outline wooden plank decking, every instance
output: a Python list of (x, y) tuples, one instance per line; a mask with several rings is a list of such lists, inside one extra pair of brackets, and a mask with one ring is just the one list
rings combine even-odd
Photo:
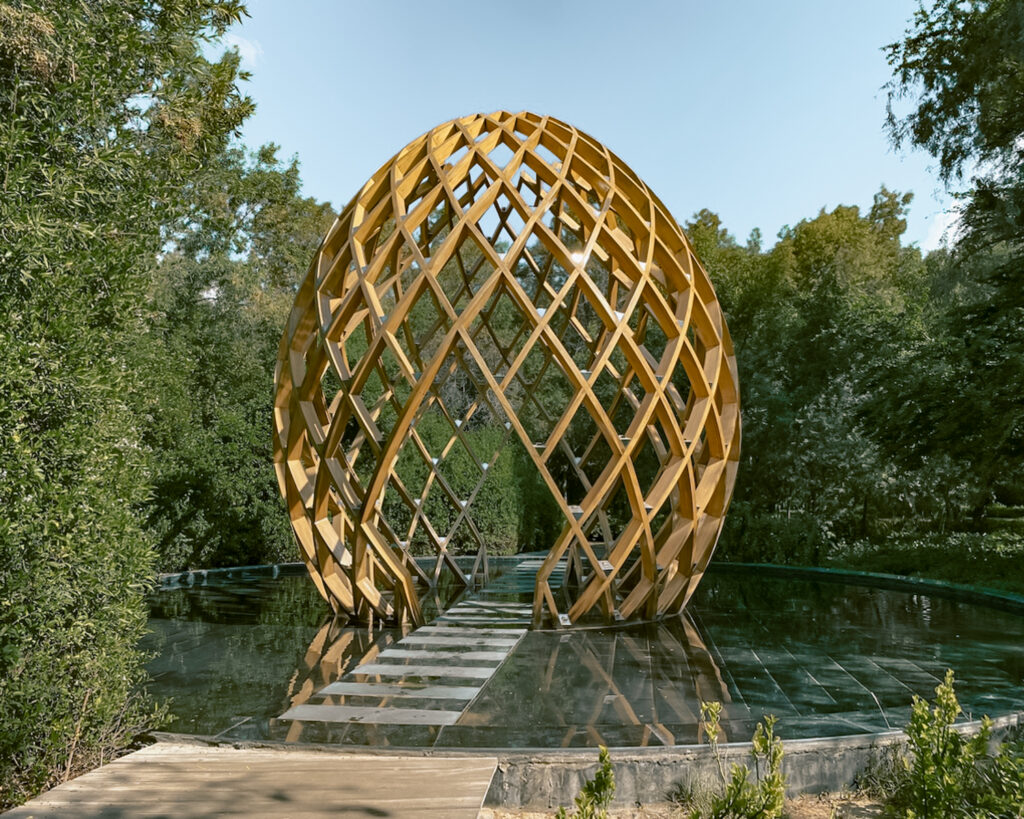
[(376, 756), (306, 751), (212, 747), (158, 743), (122, 758), (56, 788), (5, 815), (9, 819), (56, 816), (113, 819), (244, 816), (249, 817), (390, 817), (394, 819), (476, 819), (498, 761), (492, 757), (465, 758)]

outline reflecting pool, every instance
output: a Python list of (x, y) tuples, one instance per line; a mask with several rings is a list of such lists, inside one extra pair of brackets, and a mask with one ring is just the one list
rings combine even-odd
[(784, 739), (884, 731), (904, 725), (913, 693), (930, 697), (948, 667), (956, 671), (958, 696), (968, 717), (1024, 710), (1024, 617), (983, 606), (924, 594), (711, 569), (683, 617), (659, 623), (563, 632), (524, 632), (520, 620), (530, 589), (511, 571), (481, 592), (433, 601), (440, 620), (425, 629), (365, 629), (330, 619), (310, 580), (303, 575), (226, 582), (159, 592), (152, 599), (151, 633), (145, 641), (155, 697), (170, 698), (171, 731), (233, 739), (263, 739), (367, 745), (499, 748), (672, 745), (699, 742), (699, 702), (722, 701), (724, 740), (748, 741), (756, 722), (768, 713), (779, 717), (777, 731)]

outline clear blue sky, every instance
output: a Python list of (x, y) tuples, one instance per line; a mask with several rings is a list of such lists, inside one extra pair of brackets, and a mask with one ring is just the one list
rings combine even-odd
[(880, 47), (901, 37), (916, 6), (915, 0), (704, 0), (609, 2), (602, 0), (435, 1), (295, 2), (249, 0), (250, 18), (228, 34), (253, 76), (246, 89), (258, 105), (242, 136), (252, 148), (272, 140), (300, 158), (305, 193), (341, 207), (397, 149), (437, 123), (472, 112), (526, 109), (559, 117), (596, 137), (628, 162), (682, 222), (703, 206), (717, 212), (741, 242), (757, 226), (769, 245), (781, 227), (843, 203), (867, 207), (880, 185), (915, 193), (906, 239), (928, 249), (937, 245), (949, 203), (929, 157), (920, 152), (894, 152), (884, 132), (888, 67)]

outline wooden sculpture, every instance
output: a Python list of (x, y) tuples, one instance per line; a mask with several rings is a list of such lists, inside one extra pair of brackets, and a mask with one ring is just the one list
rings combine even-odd
[[(344, 209), (323, 241), (301, 286), (281, 342), (276, 378), (275, 466), (301, 552), (316, 585), (335, 610), (360, 618), (423, 622), (417, 584), (434, 584), (447, 572), (462, 584), (471, 580), (451, 552), (455, 541), (472, 544), (478, 570), (487, 556), (487, 532), (475, 523), (473, 505), (497, 459), (508, 452), (535, 468), (561, 514), (534, 588), (533, 625), (563, 627), (594, 619), (652, 618), (679, 612), (694, 591), (714, 550), (735, 481), (740, 435), (737, 371), (731, 341), (710, 281), (673, 216), (624, 163), (600, 143), (556, 118), (499, 112), (452, 120), (411, 142), (378, 171)], [(557, 566), (566, 567), (560, 588), (549, 582)], [(435, 556), (426, 569), (416, 553)]]

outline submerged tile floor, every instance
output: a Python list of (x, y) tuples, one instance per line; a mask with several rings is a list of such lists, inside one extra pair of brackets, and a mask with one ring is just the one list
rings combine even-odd
[(488, 747), (654, 746), (698, 742), (699, 701), (721, 700), (726, 739), (748, 740), (757, 720), (770, 712), (779, 717), (778, 734), (790, 738), (882, 731), (905, 723), (913, 693), (930, 696), (947, 668), (956, 670), (959, 701), (971, 717), (1024, 709), (1024, 617), (938, 597), (857, 586), (709, 571), (685, 616), (661, 623), (611, 629), (522, 633), (536, 564), (531, 557), (475, 594), (464, 596), (424, 629), (367, 631), (323, 620), (323, 606), (307, 578), (300, 576), (163, 592), (156, 596), (147, 647), (152, 652), (153, 694), (173, 697), (171, 731), (235, 738), (395, 746)]
[[(532, 603), (522, 601), (524, 590), (532, 588), (541, 560), (530, 558), (521, 561), (481, 591), (468, 593), (454, 604), (443, 608), (432, 622), (405, 635), (389, 647), (358, 664), (339, 681), (315, 692), (305, 703), (291, 707), (270, 725), (279, 736), (281, 724), (288, 725), (286, 738), (335, 743), (439, 745), (443, 727), (458, 725), (504, 662), (512, 655), (531, 622)], [(564, 560), (556, 569), (556, 583), (561, 585), (565, 570)]]

